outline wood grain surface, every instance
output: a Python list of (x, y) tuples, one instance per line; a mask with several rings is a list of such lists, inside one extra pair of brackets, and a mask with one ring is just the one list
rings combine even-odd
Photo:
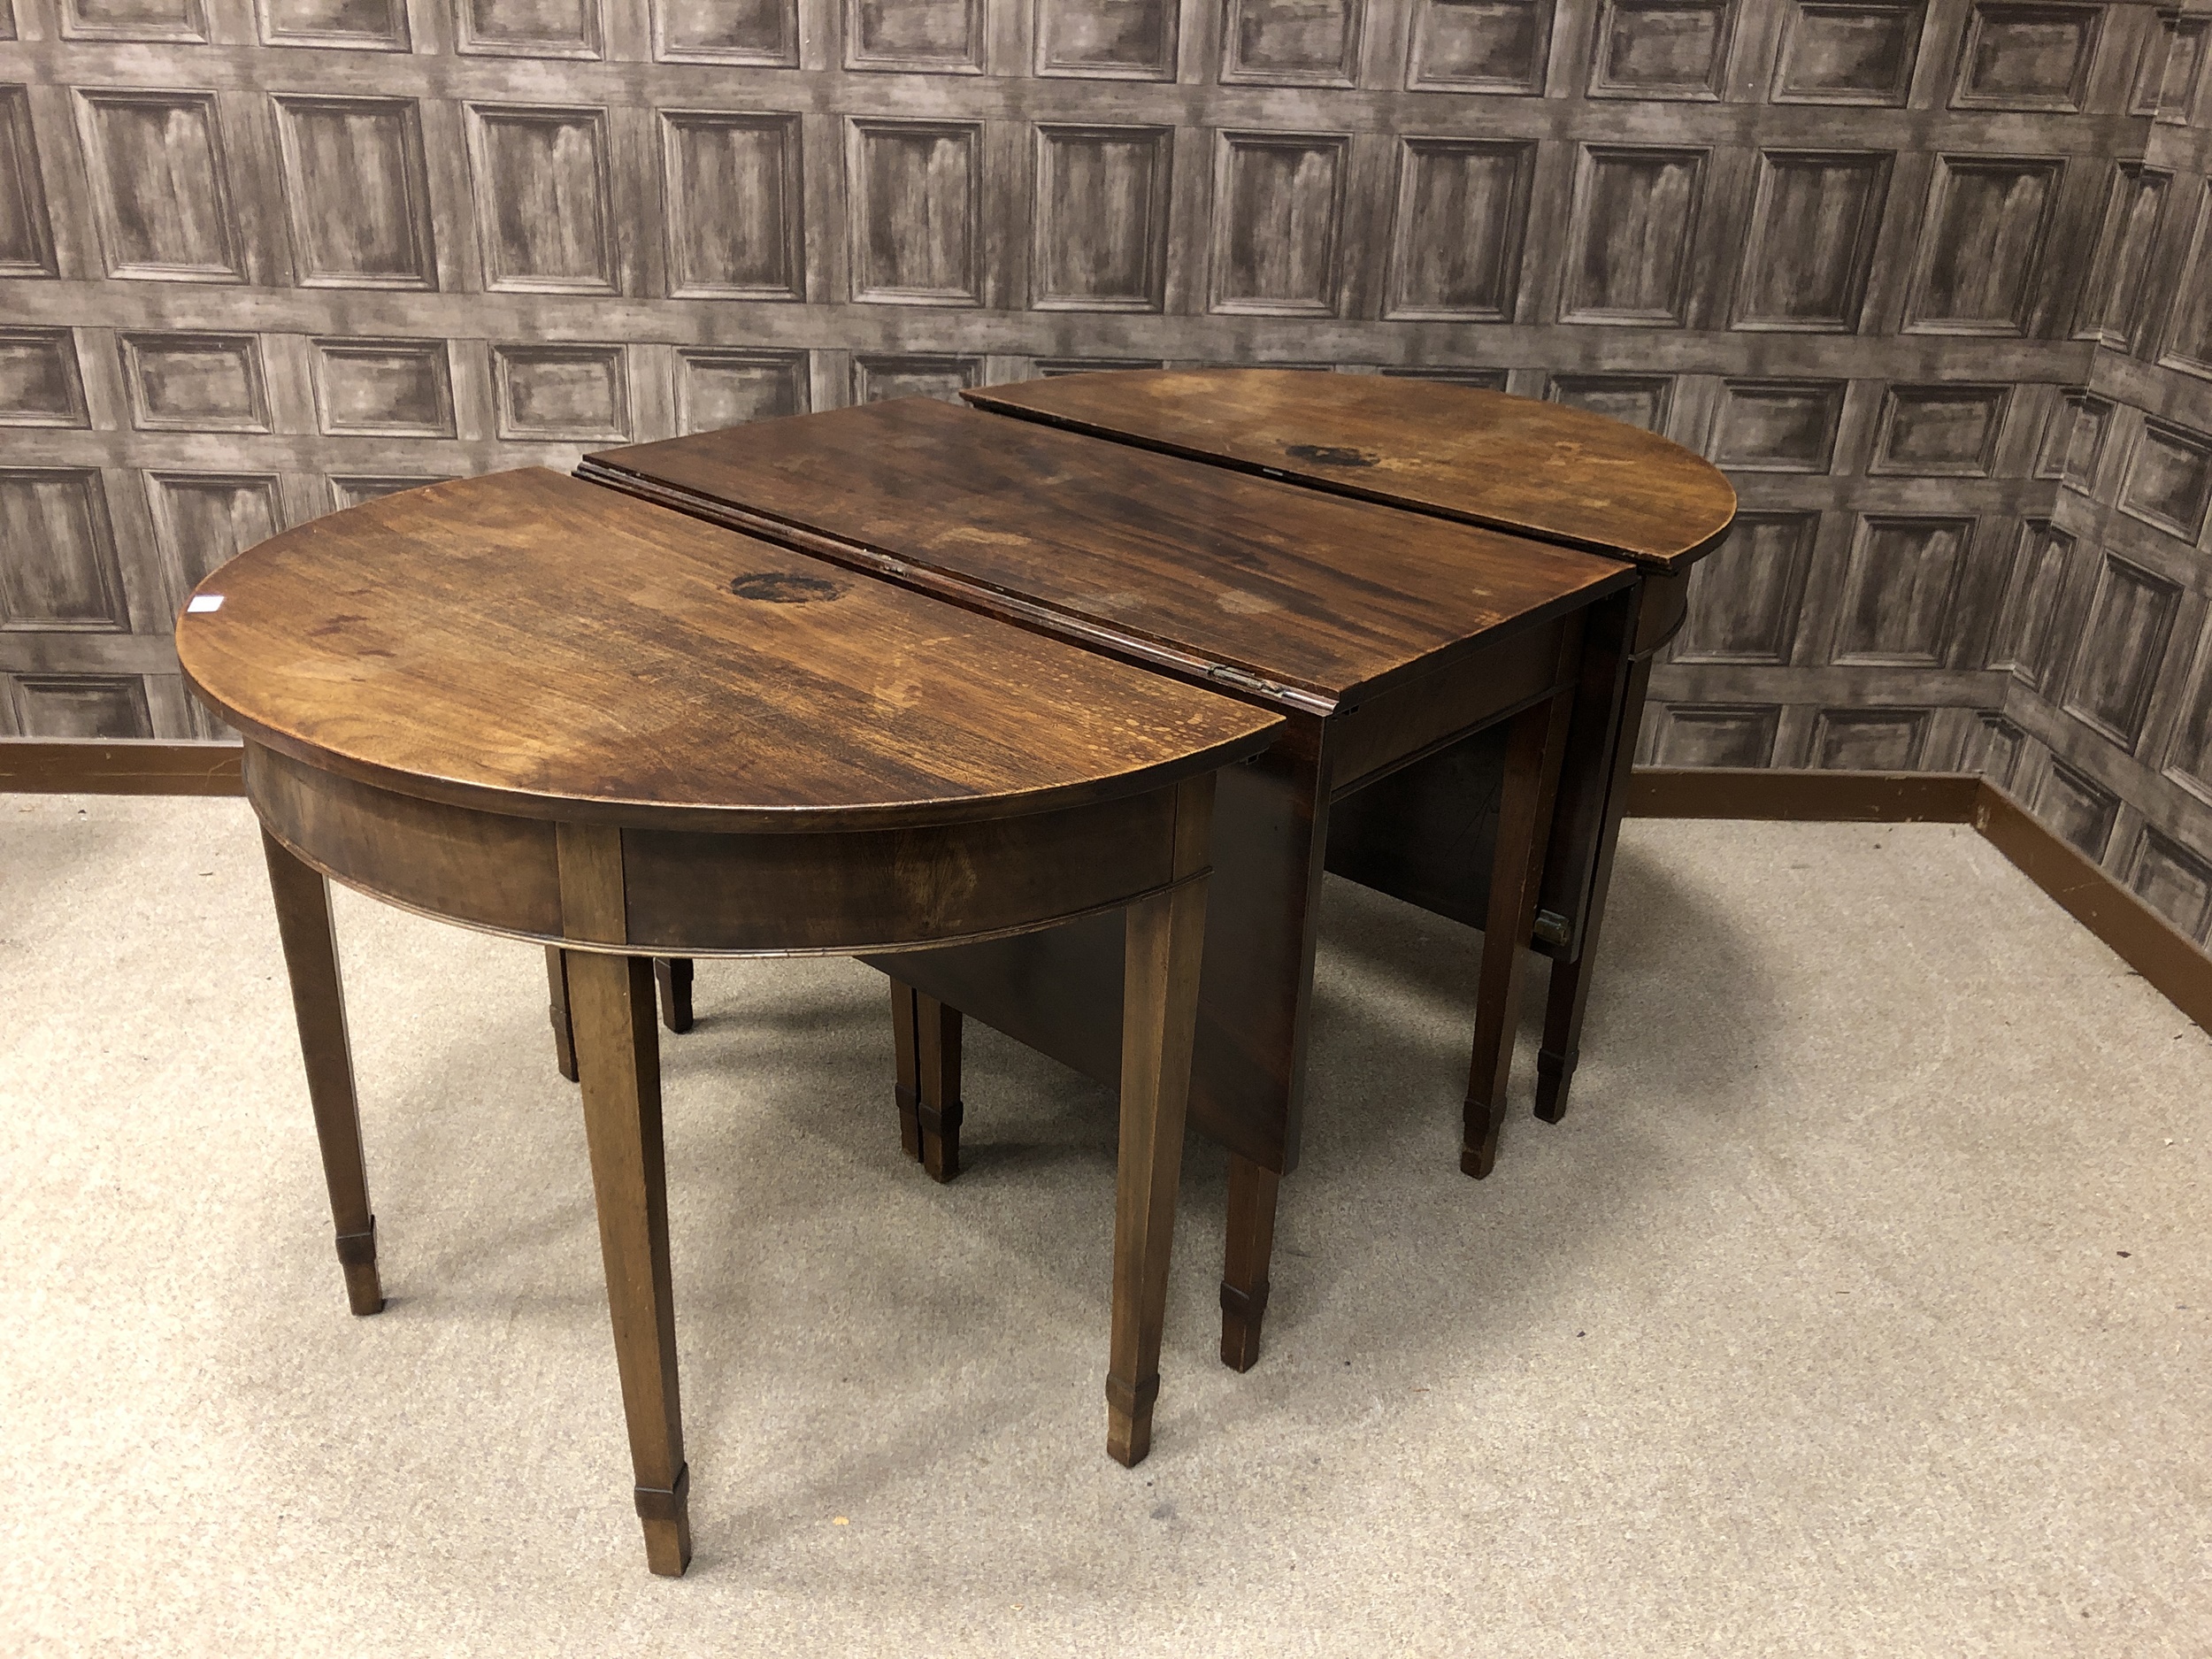
[(1325, 702), (1354, 701), (1511, 628), (1535, 625), (1632, 580), (1619, 564), (1478, 527), (1421, 518), (1210, 465), (923, 399), (907, 399), (603, 452), (589, 457), (590, 476), (658, 486), (658, 498), (731, 524), (780, 520), (971, 583), (979, 606), (1004, 595)]
[(690, 829), (869, 827), (1001, 817), (1127, 795), (1225, 764), (1263, 745), (1278, 723), (1263, 711), (545, 471), (524, 470), (394, 495), (301, 526), (252, 549), (203, 586), (223, 595), (220, 609), (182, 618), (178, 643), (188, 676), (223, 717), (274, 750), (364, 781), (435, 800), (519, 815)]
[(1737, 495), (1723, 473), (1692, 451), (1652, 433), (1583, 410), (1476, 388), (1415, 380), (1290, 370), (1215, 370), (1073, 374), (964, 392), (979, 407), (1258, 472), (1348, 495), (1399, 505), (1672, 570), (1714, 549), (1734, 517)]

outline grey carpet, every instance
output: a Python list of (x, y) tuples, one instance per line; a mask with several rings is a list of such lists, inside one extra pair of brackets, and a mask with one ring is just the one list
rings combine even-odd
[(1214, 1359), (1223, 1160), (1202, 1142), (1189, 1151), (1154, 1455), (1131, 1472), (1102, 1452), (1111, 1122), (1101, 1091), (972, 1026), (965, 1176), (941, 1190), (898, 1156), (883, 980), (852, 963), (702, 964), (697, 1031), (664, 1041), (676, 1284), (698, 1559), (683, 1581), (649, 1578), (634, 1517), (575, 1094), (551, 1071), (539, 953), (342, 895), (339, 907), (389, 1310), (366, 1321), (346, 1314), (256, 837), (239, 802), (0, 797), (0, 1650), (12, 1654), (2200, 1655), (2212, 1650), (2212, 1044), (1965, 828), (1632, 823), (1573, 1108), (1556, 1128), (1529, 1116), (1531, 1023), (1497, 1175), (1475, 1185), (1455, 1164), (1476, 935), (1333, 880), (1327, 896), (1305, 1163), (1285, 1184), (1265, 1357), (1241, 1378)]

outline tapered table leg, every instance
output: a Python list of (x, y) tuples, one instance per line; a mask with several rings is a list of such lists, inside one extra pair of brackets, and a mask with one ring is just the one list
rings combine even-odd
[(1259, 1357), (1261, 1329), (1269, 1295), (1269, 1270), (1280, 1177), (1279, 1173), (1233, 1152), (1228, 1159), (1227, 1250), (1220, 1295), (1223, 1320), (1220, 1354), (1224, 1363), (1240, 1372), (1250, 1370)]
[(1202, 877), (1130, 906), (1126, 913), (1123, 1047), (1110, 1368), (1107, 1382), (1110, 1455), (1132, 1467), (1148, 1454), (1185, 1125), (1205, 916), (1205, 883)]
[(568, 951), (567, 973), (590, 1161), (618, 1364), (634, 1471), (636, 1508), (642, 1524), (651, 1572), (680, 1577), (691, 1558), (687, 1471), (682, 1441), (669, 1242), (653, 969), (648, 958)]
[(925, 994), (917, 994), (915, 1009), (918, 1086), (916, 1109), (922, 1164), (932, 1179), (941, 1184), (956, 1179), (960, 1173), (959, 1133), (964, 1113), (960, 1095), (962, 1018), (960, 1011)]
[(654, 958), (653, 966), (658, 992), (662, 1021), (671, 1032), (680, 1034), (689, 1031), (694, 1025), (693, 996), (695, 965), (690, 958)]
[(964, 1117), (960, 1091), (963, 1018), (959, 1010), (894, 978), (891, 990), (896, 1076), (895, 1096), (900, 1118), (902, 1148), (939, 1183), (949, 1183), (960, 1174), (958, 1132)]
[(899, 1118), (902, 1149), (907, 1156), (919, 1162), (922, 1153), (918, 1112), (919, 1064), (916, 1008), (918, 994), (912, 986), (895, 977), (890, 979), (895, 1052), (895, 1101)]
[(263, 842), (292, 993), (304, 1066), (334, 1223), (337, 1254), (343, 1270), (350, 1310), (357, 1315), (375, 1315), (384, 1305), (376, 1260), (374, 1219), (368, 1194), (355, 1083), (326, 879), (264, 831)]
[(1542, 862), (1563, 753), (1572, 697), (1563, 693), (1516, 716), (1510, 727), (1478, 993), (1476, 1027), (1463, 1118), (1462, 1170), (1474, 1179), (1486, 1178), (1494, 1167), (1506, 1096), (1522, 990), (1523, 942), (1530, 937), (1537, 905)]
[(1534, 1114), (1542, 1120), (1555, 1124), (1563, 1120), (1572, 1077), (1578, 1063), (1579, 1037), (1589, 987), (1589, 969), (1593, 962), (1596, 928), (1586, 926), (1577, 957), (1552, 964), (1547, 992), (1545, 1025), (1539, 1054)]
[(1561, 1122), (1578, 1056), (1580, 1036), (1612, 868), (1625, 807), (1642, 710), (1650, 680), (1654, 646), (1631, 664), (1584, 924), (1573, 959), (1553, 964), (1548, 993), (1545, 1026), (1539, 1057), (1535, 1115), (1548, 1122)]
[(554, 1039), (557, 1068), (562, 1077), (572, 1083), (578, 1080), (565, 954), (557, 946), (546, 947), (549, 988), (549, 1011)]

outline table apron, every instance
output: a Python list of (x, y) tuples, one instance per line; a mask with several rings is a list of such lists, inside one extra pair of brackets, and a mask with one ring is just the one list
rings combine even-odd
[(1569, 629), (1581, 627), (1581, 613), (1574, 612), (1524, 630), (1467, 659), (1391, 687), (1338, 713), (1328, 722), (1331, 798), (1341, 798), (1558, 690), (1562, 646)]
[(297, 856), (334, 879), (401, 907), (496, 933), (579, 949), (682, 956), (840, 954), (921, 948), (1020, 934), (1113, 909), (1205, 872), (1185, 855), (1178, 873), (1177, 826), (1210, 777), (1061, 811), (936, 826), (842, 831), (720, 833), (622, 829), (618, 833), (623, 913), (615, 918), (564, 913), (557, 825), (423, 800), (324, 772), (249, 741), (243, 764), (247, 795), (266, 828)]

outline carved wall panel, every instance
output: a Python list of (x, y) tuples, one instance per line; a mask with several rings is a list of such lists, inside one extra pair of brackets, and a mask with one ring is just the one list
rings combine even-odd
[(1939, 157), (1908, 306), (1908, 327), (1916, 331), (1967, 334), (2016, 334), (2027, 333), (2050, 222), (2064, 167), (2062, 159), (1947, 156)]
[(1771, 85), (1774, 102), (1894, 106), (1905, 104), (1921, 43), (1923, 7), (1917, 4), (1823, 4), (1818, 0), (1786, 0), (1786, 11)]
[(2013, 388), (2008, 386), (1967, 386), (1947, 383), (1927, 386), (1890, 387), (1884, 396), (1869, 472), (1970, 477), (1990, 477), (1995, 465), (1998, 442)]
[(2088, 613), (2063, 708), (2121, 748), (2131, 750), (2140, 733), (2158, 668), (2178, 605), (2180, 588), (2147, 571), (2116, 557), (2106, 558)]
[(52, 675), (27, 673), (9, 676), (12, 717), (19, 733), (26, 737), (55, 739), (147, 738), (155, 735), (146, 682), (139, 677), (121, 675)]
[(366, 341), (341, 339), (313, 342), (313, 377), (319, 428), (325, 434), (451, 438), (456, 431), (449, 347), (444, 341)]
[(845, 0), (845, 62), (848, 67), (979, 73), (983, 67), (983, 6), (980, 0)]
[(1338, 305), (1338, 261), (1348, 141), (1340, 136), (1234, 133), (1223, 134), (1217, 166), (1212, 309), (1284, 316), (1321, 317), (1334, 314)]
[(129, 626), (111, 530), (97, 473), (89, 469), (0, 469), (0, 629), (118, 632)]
[(854, 120), (849, 138), (854, 297), (866, 302), (920, 304), (979, 304), (982, 299), (981, 132), (978, 125)]
[(1944, 658), (1953, 603), (1975, 527), (1971, 519), (1943, 518), (1896, 518), (1870, 515), (1862, 518), (1846, 574), (1842, 617), (1832, 660), (1845, 663), (1939, 665)]
[(1566, 280), (1560, 307), (1561, 320), (1622, 324), (1681, 325), (1688, 320), (1690, 263), (1707, 157), (1705, 151), (1588, 146), (1582, 150), (1566, 258)]
[(206, 15), (199, 0), (65, 0), (62, 9), (62, 33), (65, 38), (88, 40), (206, 42), (208, 38)]
[(2102, 863), (2111, 841), (2120, 804), (2115, 794), (2061, 762), (2052, 761), (2044, 771), (2041, 783), (2031, 803), (2032, 810), (2092, 862)]
[(262, 42), (273, 45), (405, 51), (411, 42), (404, 0), (258, 0), (259, 33)]
[(1718, 100), (1722, 95), (1738, 0), (1606, 0), (1598, 25), (1588, 87), (1594, 96)]
[(1174, 0), (1037, 0), (1035, 68), (1040, 75), (1172, 80), (1176, 72), (1179, 9)]
[(1958, 108), (2078, 111), (2083, 107), (2104, 10), (2101, 5), (2001, 4), (1988, 0), (1973, 7), (1952, 103)]
[(1846, 389), (1845, 381), (1769, 381), (1727, 380), (1719, 388), (1715, 422), (1706, 447), (1707, 456), (1723, 467), (1735, 471), (1828, 473), (1832, 462)]
[(27, 88), (19, 86), (0, 86), (0, 276), (53, 275), (56, 269)]
[(1781, 709), (1773, 705), (1735, 707), (1670, 703), (1658, 706), (1647, 718), (1646, 726), (1658, 764), (1675, 766), (1763, 767), (1771, 764), (1780, 722)]
[(2188, 253), (2165, 323), (2160, 364), (2212, 378), (2212, 186), (2200, 181), (2194, 194), (2194, 214)]
[(672, 296), (804, 299), (800, 120), (796, 116), (734, 114), (714, 111), (672, 111), (662, 114), (668, 290)]
[(709, 63), (771, 66), (796, 66), (799, 61), (797, 11), (793, 0), (651, 0), (652, 55), (661, 61)]
[(263, 340), (255, 334), (148, 334), (120, 335), (124, 374), (132, 425), (142, 431), (178, 431), (265, 433), (270, 429), (270, 408), (262, 363)]
[(1888, 154), (1833, 154), (1769, 151), (1761, 154), (1756, 198), (1737, 289), (1736, 326), (1764, 329), (1855, 332), (1881, 215), (1891, 158)]
[(549, 108), (472, 105), (467, 113), (478, 226), (488, 289), (549, 293), (611, 293), (618, 290), (609, 173), (607, 111), (600, 108)]
[(1164, 302), (1172, 131), (1167, 128), (1040, 127), (1038, 134), (1033, 306), (1042, 309), (1157, 311)]
[(1687, 664), (1754, 664), (1784, 665), (1789, 661), (1801, 593), (1818, 525), (1816, 512), (1742, 513), (1722, 547), (1697, 565), (1692, 576), (1690, 613), (1674, 643), (1673, 662)]
[(1918, 768), (1931, 724), (1930, 712), (1921, 710), (1825, 709), (1816, 718), (1812, 763), (1820, 769), (1890, 772), (1910, 771)]
[(457, 49), (466, 53), (543, 58), (595, 58), (601, 56), (600, 15), (596, 0), (459, 0)]
[(727, 352), (701, 349), (676, 353), (676, 432), (682, 434), (715, 430), (754, 420), (807, 412), (810, 404), (804, 353)]
[(854, 357), (851, 403), (864, 403), (910, 396), (929, 396), (953, 403), (963, 388), (981, 384), (981, 365), (978, 358), (941, 357), (861, 354)]
[(1416, 0), (1406, 83), (1409, 88), (1528, 95), (1542, 92), (1555, 8), (1544, 0)]
[(1403, 141), (1391, 248), (1389, 316), (1509, 322), (1514, 312), (1535, 145), (1413, 137)]
[(2042, 687), (2050, 672), (2055, 606), (2075, 552), (2075, 540), (2045, 520), (2024, 520), (2019, 527), (2008, 571), (2007, 580), (1985, 661), (1988, 667), (2008, 672), (2031, 690)]
[(301, 285), (427, 288), (437, 286), (433, 232), (418, 108), (413, 100), (281, 97), (275, 99), (297, 282)]
[(2212, 923), (2212, 864), (2155, 830), (2146, 830), (2137, 844), (2127, 878), (2129, 887), (2192, 938), (2202, 938)]
[(208, 93), (128, 91), (105, 88), (78, 93), (78, 111), (106, 276), (178, 281), (242, 281), (246, 275), (233, 207), (215, 96)]
[(2122, 350), (2131, 349), (2145, 321), (2142, 304), (2144, 281), (2162, 227), (2171, 175), (2136, 165), (2124, 164), (2115, 169), (2095, 247), (2091, 273), (2084, 288), (2082, 313), (2076, 332)]
[(1664, 433), (1675, 385), (1671, 378), (1632, 375), (1574, 375), (1552, 376), (1547, 393), (1548, 400), (1581, 408), (1647, 431)]
[(1350, 87), (1355, 83), (1364, 7), (1362, 0), (1227, 0), (1222, 81), (1229, 83)]
[(267, 475), (242, 477), (149, 472), (147, 478), (154, 526), (169, 577), (169, 603), (180, 608), (190, 589), (228, 558), (276, 533), (285, 523), (276, 478)]
[(0, 329), (0, 424), (81, 427), (89, 423), (73, 337), (65, 329)]
[(621, 346), (507, 346), (495, 349), (494, 360), (498, 430), (502, 438), (618, 442), (631, 436), (626, 351)]
[(2212, 502), (2212, 442), (2179, 426), (2146, 420), (2118, 493), (2119, 510), (2194, 544), (2202, 530), (2208, 502)]

